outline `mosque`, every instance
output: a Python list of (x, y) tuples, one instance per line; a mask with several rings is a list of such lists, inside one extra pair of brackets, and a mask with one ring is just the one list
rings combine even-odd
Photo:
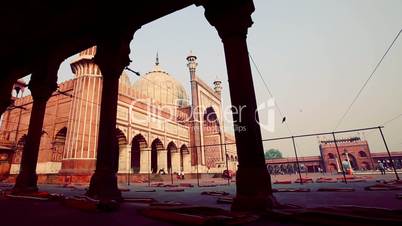
[[(144, 179), (163, 170), (167, 173), (177, 173), (182, 172), (188, 175), (194, 175), (200, 173), (221, 173), (226, 169), (236, 171), (237, 163), (237, 154), (234, 137), (225, 132), (222, 116), (221, 81), (215, 81), (212, 87), (201, 80), (196, 71), (198, 65), (196, 56), (191, 55), (187, 57), (191, 87), (191, 96), (187, 93), (182, 84), (162, 68), (157, 57), (153, 69), (131, 84), (126, 71), (120, 76), (117, 114), (116, 119), (116, 136), (109, 139), (116, 139), (119, 151), (115, 161), (118, 165), (118, 177), (120, 181), (127, 180)], [(47, 103), (37, 165), (38, 182), (88, 182), (95, 169), (99, 125), (102, 78), (99, 67), (95, 64), (93, 58), (96, 52), (96, 46), (79, 53), (78, 58), (70, 63), (74, 78), (60, 84)], [(4, 177), (14, 178), (18, 175), (33, 102), (32, 96), (17, 96), (24, 88), (23, 84), (14, 96), (14, 104), (3, 114), (0, 131), (0, 174)]]

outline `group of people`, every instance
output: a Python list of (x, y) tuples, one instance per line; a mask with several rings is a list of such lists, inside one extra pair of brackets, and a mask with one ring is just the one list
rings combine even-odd
[[(183, 181), (184, 177), (184, 173), (182, 170), (176, 173), (176, 171), (174, 174), (177, 174), (177, 179), (182, 179)], [(161, 175), (165, 175), (167, 174), (164, 169), (165, 168), (161, 168), (160, 170), (159, 168), (158, 174)]]
[[(267, 165), (267, 169), (271, 175), (281, 175), (290, 174), (294, 174), (298, 173), (299, 166), (298, 168), (297, 164), (282, 164), (280, 165)], [(306, 172), (307, 170), (307, 169), (304, 164), (300, 164), (300, 171), (302, 172)]]
[(184, 172), (183, 171), (179, 171), (177, 174), (177, 178), (183, 180), (184, 180)]

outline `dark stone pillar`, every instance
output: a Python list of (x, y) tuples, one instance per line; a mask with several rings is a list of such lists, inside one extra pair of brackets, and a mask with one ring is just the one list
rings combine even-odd
[(57, 88), (57, 74), (59, 66), (59, 62), (46, 65), (43, 68), (37, 69), (33, 72), (28, 86), (31, 92), (33, 99), (33, 103), (27, 136), (22, 155), (19, 175), (17, 177), (15, 186), (13, 190), (14, 193), (20, 193), (33, 192), (38, 190), (37, 185), (37, 181), (36, 168), (38, 157), (40, 142), (42, 134), (43, 123), (46, 109), (46, 105), (48, 100)]
[(117, 178), (116, 174), (118, 169), (118, 165), (116, 155), (118, 155), (118, 146), (116, 136), (116, 121), (118, 94), (119, 77), (124, 69), (130, 62), (129, 56), (130, 50), (129, 45), (134, 32), (129, 32), (120, 36), (119, 33), (113, 33), (115, 36), (102, 39), (98, 41), (96, 54), (94, 58), (102, 73), (103, 79), (103, 84), (101, 102), (97, 156), (95, 173), (91, 176), (90, 186), (87, 195), (98, 199), (107, 200), (121, 200), (121, 193), (118, 188), (117, 183)]
[(254, 10), (254, 6), (252, 0), (234, 0), (229, 2), (225, 1), (209, 1), (204, 5), (205, 9), (205, 15), (210, 24), (216, 28), (224, 46), (232, 106), (236, 109), (233, 113), (236, 143), (239, 164), (236, 176), (237, 193), (232, 206), (232, 210), (260, 211), (268, 208), (272, 208), (274, 201), (272, 194), (271, 181), (270, 176), (266, 168), (265, 163), (260, 127), (258, 123), (258, 118), (256, 102), (246, 40), (248, 28), (252, 25), (251, 15)]

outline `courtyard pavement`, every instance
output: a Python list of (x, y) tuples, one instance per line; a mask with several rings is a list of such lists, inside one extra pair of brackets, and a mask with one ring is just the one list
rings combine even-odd
[[(41, 201), (6, 199), (0, 199), (0, 226), (19, 226), (23, 225), (54, 226), (58, 225), (65, 226), (121, 226), (144, 225), (172, 225), (172, 224), (148, 218), (139, 214), (138, 210), (146, 208), (149, 204), (129, 203), (123, 202), (118, 211), (108, 213), (104, 212), (86, 212), (64, 206), (54, 201)], [(376, 183), (375, 181), (381, 179), (394, 179), (391, 173), (384, 176), (378, 174), (366, 182), (355, 182), (346, 184), (341, 182), (333, 183), (281, 184), (273, 184), (273, 188), (309, 188), (311, 192), (279, 192), (274, 194), (278, 201), (283, 204), (293, 204), (304, 207), (324, 207), (336, 205), (355, 205), (369, 207), (395, 209), (402, 209), (402, 200), (397, 198), (397, 194), (402, 194), (402, 190), (386, 191), (365, 191), (365, 187)], [(201, 185), (217, 184), (215, 187), (197, 187), (196, 180), (174, 181), (175, 184), (182, 183), (192, 183), (196, 186), (189, 188), (183, 188), (184, 192), (167, 192), (166, 190), (174, 188), (160, 187), (148, 187), (148, 184), (121, 184), (120, 187), (129, 191), (122, 192), (123, 197), (153, 198), (160, 202), (169, 201), (181, 202), (187, 204), (222, 208), (228, 210), (230, 209), (230, 204), (217, 204), (217, 197), (200, 194), (204, 191), (224, 191), (233, 196), (236, 190), (234, 181), (227, 185), (227, 181), (214, 178), (205, 178), (200, 181)], [(52, 193), (61, 193), (66, 196), (83, 195), (85, 191), (86, 185), (77, 185), (72, 188), (65, 188), (59, 185), (39, 185), (40, 190)], [(354, 188), (354, 192), (317, 192), (319, 187)], [(249, 225), (297, 225), (264, 219)], [(289, 179), (293, 181), (297, 179), (297, 175), (281, 175), (272, 177), (272, 181)], [(0, 189), (5, 189), (11, 185), (0, 183)], [(323, 175), (309, 174), (309, 177), (317, 178)], [(156, 192), (137, 192), (154, 189)], [(170, 184), (168, 180), (163, 184)]]

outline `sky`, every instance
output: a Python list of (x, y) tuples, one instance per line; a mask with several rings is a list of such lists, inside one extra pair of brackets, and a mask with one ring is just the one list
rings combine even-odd
[[(274, 131), (262, 130), (263, 139), (319, 132), (330, 132), (334, 130), (341, 117), (396, 35), (402, 28), (402, 0), (254, 0), (256, 9), (252, 16), (254, 23), (248, 32), (248, 43), (249, 51), (274, 97), (277, 105), (286, 118), (287, 125), (281, 123), (281, 116), (276, 107)], [(223, 106), (230, 106), (230, 100), (225, 61), (222, 43), (215, 29), (205, 20), (203, 7), (191, 6), (145, 25), (135, 33), (131, 46), (131, 68), (144, 74), (152, 69), (158, 51), (161, 67), (182, 83), (190, 94), (189, 72), (186, 63), (186, 58), (191, 52), (198, 57), (197, 75), (209, 84), (218, 79), (223, 81)], [(402, 113), (402, 37), (399, 37), (374, 76), (369, 82), (345, 119), (338, 128), (340, 130), (378, 126)], [(384, 133), (391, 150), (402, 150), (402, 117), (385, 125)], [(296, 139), (296, 144), (300, 156), (319, 155), (318, 137)], [(373, 152), (386, 151), (377, 130), (363, 133), (350, 133), (338, 137), (358, 136), (367, 139)], [(252, 64), (254, 86), (258, 104), (266, 103), (270, 97), (256, 69)], [(279, 142), (264, 142), (264, 149), (277, 148), (286, 156), (294, 156), (291, 140)], [(59, 82), (74, 78), (69, 65), (75, 56), (65, 59), (59, 70)], [(260, 119), (264, 122), (267, 118), (268, 111), (260, 111)], [(232, 125), (229, 119), (225, 124), (226, 130), (230, 130)], [(134, 82), (139, 78), (132, 74), (131, 78)]]

